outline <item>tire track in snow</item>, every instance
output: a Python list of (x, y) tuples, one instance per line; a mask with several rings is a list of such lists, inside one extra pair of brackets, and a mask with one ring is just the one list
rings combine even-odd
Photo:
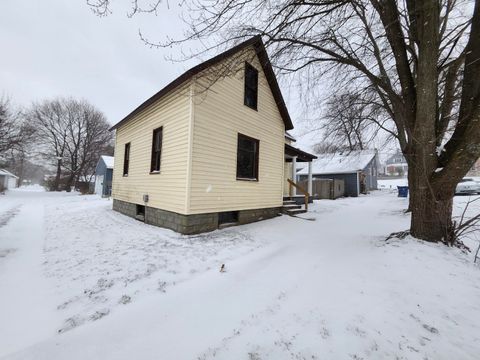
[(1, 228), (7, 225), (20, 211), (21, 205), (18, 205), (14, 207), (1, 214), (0, 215), (0, 228)]
[(44, 276), (43, 270), (44, 218), (44, 205), (32, 199), (25, 199), (23, 203), (8, 211), (2, 216), (3, 225), (0, 229), (2, 243), (10, 247), (15, 247), (15, 251), (8, 251), (12, 255), (7, 257), (1, 262), (0, 281), (0, 288), (2, 292), (0, 299), (0, 323), (6, 324), (0, 327), (0, 357), (45, 339), (53, 335), (55, 327), (58, 322), (54, 306), (55, 302), (51, 297), (51, 288)]

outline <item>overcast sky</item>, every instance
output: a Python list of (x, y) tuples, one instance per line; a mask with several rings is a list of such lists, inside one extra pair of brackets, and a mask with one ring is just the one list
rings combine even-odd
[[(113, 0), (113, 13), (106, 17), (97, 17), (84, 0), (0, 0), (0, 95), (7, 95), (15, 105), (27, 106), (36, 101), (62, 96), (86, 99), (105, 113), (110, 123), (114, 125), (141, 103), (189, 68), (206, 59), (195, 59), (187, 63), (166, 61), (165, 57), (181, 58), (181, 51), (189, 52), (187, 48), (160, 49), (147, 47), (139, 38), (139, 30), (152, 41), (163, 40), (167, 36), (181, 35), (184, 27), (174, 0), (169, 2), (170, 8), (163, 6), (157, 16), (150, 14), (141, 14), (129, 19), (126, 14), (130, 9), (131, 0)], [(298, 139), (297, 145), (307, 150), (321, 139), (318, 134), (306, 134), (307, 128), (298, 99), (298, 88), (280, 81), (280, 85), (295, 127), (293, 133)], [(312, 117), (320, 116), (316, 112)]]
[[(158, 16), (143, 14), (130, 19), (126, 15), (131, 1), (123, 0), (114, 1), (113, 14), (100, 18), (93, 13), (84, 0), (2, 0), (0, 15), (0, 42), (1, 46), (0, 67), (0, 92), (10, 97), (15, 104), (28, 106), (31, 102), (58, 96), (70, 96), (87, 99), (105, 113), (110, 123), (116, 123), (137, 106), (183, 72), (203, 59), (186, 63), (175, 63), (165, 60), (165, 56), (179, 56), (181, 49), (151, 49), (138, 38), (139, 28), (152, 40), (162, 40), (167, 35), (180, 35), (184, 25), (178, 17), (179, 12), (172, 4), (169, 10), (164, 6)], [(295, 124), (299, 122), (295, 119), (288, 92), (283, 91)]]
[(109, 17), (98, 18), (86, 4), (86, 0), (34, 0), (28, 1), (2, 0), (0, 7), (0, 42), (1, 46), (0, 67), (0, 92), (10, 97), (13, 102), (19, 105), (28, 105), (32, 102), (57, 96), (70, 96), (87, 99), (106, 114), (110, 123), (115, 123), (166, 84), (195, 63), (171, 63), (163, 58), (174, 50), (152, 49), (139, 40), (138, 31), (141, 27), (153, 40), (159, 34), (158, 40), (166, 34), (178, 34), (182, 27), (174, 10), (166, 11), (158, 16), (144, 15), (129, 19), (126, 15), (128, 8), (120, 8), (120, 4), (129, 5), (130, 1), (118, 1)]

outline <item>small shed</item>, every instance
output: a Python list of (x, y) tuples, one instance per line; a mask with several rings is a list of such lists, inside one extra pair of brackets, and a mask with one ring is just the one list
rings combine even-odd
[(17, 187), (17, 185), (18, 177), (10, 172), (4, 169), (0, 169), (0, 191), (11, 189)]
[(106, 197), (111, 196), (112, 184), (113, 171), (114, 163), (114, 157), (110, 156), (102, 155), (99, 160), (96, 167), (95, 174), (95, 194), (101, 195), (102, 197)]
[[(312, 175), (313, 179), (323, 179), (344, 180), (345, 196), (351, 196), (355, 197), (362, 193), (366, 194), (368, 191), (377, 189), (377, 154), (376, 150), (363, 150), (329, 154), (322, 154), (318, 159), (313, 161), (312, 166)], [(308, 169), (303, 169), (296, 173), (300, 181), (308, 179)]]

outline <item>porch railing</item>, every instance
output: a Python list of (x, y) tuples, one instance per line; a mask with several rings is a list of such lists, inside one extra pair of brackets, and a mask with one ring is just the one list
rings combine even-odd
[(310, 194), (302, 187), (290, 179), (287, 179), (287, 180), (289, 184), (289, 196), (292, 197), (293, 195), (293, 187), (294, 187), (304, 195), (305, 205), (305, 210), (308, 211), (308, 203)]

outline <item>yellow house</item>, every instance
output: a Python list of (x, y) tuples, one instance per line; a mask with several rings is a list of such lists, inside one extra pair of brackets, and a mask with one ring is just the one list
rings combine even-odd
[(289, 178), (292, 184), (297, 160), (310, 162), (316, 157), (291, 146), (293, 138), (287, 133), (293, 126), (261, 38), (254, 37), (219, 55), (189, 70), (142, 104), (112, 128), (116, 130), (115, 159), (112, 187), (113, 209), (151, 224), (190, 234), (213, 230), (226, 224), (242, 224), (273, 217), (287, 208), (289, 212), (302, 211), (290, 200), (285, 206), (284, 195), (294, 196), (295, 185), (286, 186)]

